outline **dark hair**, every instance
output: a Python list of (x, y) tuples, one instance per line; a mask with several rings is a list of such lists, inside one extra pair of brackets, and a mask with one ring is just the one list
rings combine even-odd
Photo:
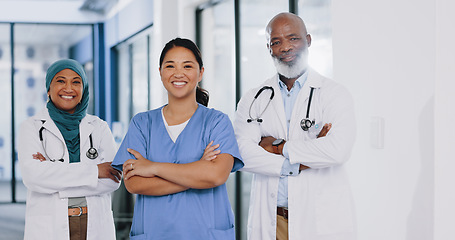
[[(180, 38), (175, 38), (168, 42), (163, 49), (160, 56), (159, 64), (160, 68), (162, 64), (165, 56), (169, 50), (175, 47), (183, 47), (191, 51), (194, 55), (199, 65), (199, 70), (201, 70), (203, 66), (203, 63), (201, 53), (199, 49), (196, 44), (192, 41), (188, 39)], [(205, 106), (208, 106), (209, 98), (209, 92), (204, 89), (197, 86), (196, 91), (196, 101), (201, 104)]]

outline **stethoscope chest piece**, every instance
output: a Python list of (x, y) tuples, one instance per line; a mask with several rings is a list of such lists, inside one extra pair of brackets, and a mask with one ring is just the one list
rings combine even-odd
[(86, 153), (86, 155), (88, 158), (93, 160), (94, 159), (98, 157), (98, 153), (97, 150), (93, 147), (93, 143), (92, 136), (90, 133), (89, 138), (90, 142), (90, 146), (91, 146)]
[(301, 120), (300, 123), (301, 128), (305, 131), (308, 131), (310, 127), (311, 128), (315, 123), (315, 120), (311, 120), (307, 118), (305, 118)]
[(92, 147), (86, 152), (86, 156), (90, 159), (94, 159), (98, 157), (98, 153), (96, 149)]

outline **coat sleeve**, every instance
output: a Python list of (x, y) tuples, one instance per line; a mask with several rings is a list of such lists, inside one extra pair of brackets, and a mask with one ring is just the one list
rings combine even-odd
[[(41, 161), (34, 159), (32, 155), (38, 152), (42, 153), (44, 156), (44, 150), (38, 136), (38, 130), (34, 124), (34, 120), (30, 119), (22, 124), (19, 131), (18, 142), (18, 154), (19, 164), (24, 184), (29, 190), (37, 192), (50, 194), (58, 192), (68, 188), (77, 187), (90, 187), (95, 188), (98, 183), (98, 170), (96, 165), (76, 163), (70, 164), (66, 162), (61, 162)], [(58, 147), (62, 146), (54, 146)]]
[(252, 122), (248, 123), (246, 119), (249, 119), (249, 110), (254, 96), (256, 92), (256, 89), (251, 90), (239, 101), (234, 122), (234, 130), (238, 142), (240, 153), (243, 159), (245, 166), (239, 171), (244, 171), (266, 175), (279, 177), (280, 175), (282, 166), (285, 159), (283, 156), (274, 154), (268, 152), (258, 145), (261, 140), (262, 135), (260, 127), (257, 122)]
[[(97, 183), (96, 187), (88, 186), (73, 187), (64, 189), (58, 192), (61, 198), (70, 197), (77, 197), (99, 195), (110, 193), (116, 190), (120, 185), (120, 181), (119, 184), (108, 178), (103, 178), (101, 179), (97, 177)], [(101, 158), (100, 163), (108, 162), (112, 162), (116, 152), (116, 147), (114, 138), (106, 122), (102, 121), (100, 134), (101, 141), (100, 145), (98, 149), (100, 157)]]
[(314, 169), (321, 168), (331, 167), (343, 164), (349, 159), (356, 135), (356, 128), (354, 106), (353, 100), (349, 92), (342, 86), (334, 83), (334, 85), (322, 92), (320, 97), (322, 106), (324, 123), (332, 123), (332, 127), (327, 136), (310, 140), (288, 140), (287, 147), (291, 164), (299, 163)]

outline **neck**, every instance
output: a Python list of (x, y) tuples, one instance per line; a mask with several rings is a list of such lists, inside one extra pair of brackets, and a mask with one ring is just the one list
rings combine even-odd
[(299, 77), (291, 78), (287, 78), (284, 76), (279, 74), (279, 78), (287, 87), (288, 91), (292, 88), (295, 82), (301, 75), (297, 76)]
[(198, 105), (195, 99), (193, 101), (172, 99), (168, 99), (169, 101), (168, 105), (164, 106), (163, 113), (168, 125), (175, 125), (180, 124), (186, 121), (191, 118), (191, 117), (197, 109)]

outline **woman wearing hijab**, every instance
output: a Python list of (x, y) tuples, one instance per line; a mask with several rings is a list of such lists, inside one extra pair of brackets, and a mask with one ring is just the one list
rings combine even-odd
[(77, 61), (70, 59), (64, 59), (53, 63), (46, 72), (46, 86), (49, 98), (46, 108), (36, 115), (28, 119), (21, 125), (18, 140), (18, 155), (23, 181), (28, 190), (26, 204), (26, 214), (24, 239), (54, 239), (58, 240), (71, 239), (115, 239), (115, 233), (111, 203), (111, 193), (118, 188), (121, 174), (110, 166), (116, 152), (116, 145), (111, 132), (106, 122), (93, 115), (86, 114), (89, 98), (87, 78), (83, 68)]

